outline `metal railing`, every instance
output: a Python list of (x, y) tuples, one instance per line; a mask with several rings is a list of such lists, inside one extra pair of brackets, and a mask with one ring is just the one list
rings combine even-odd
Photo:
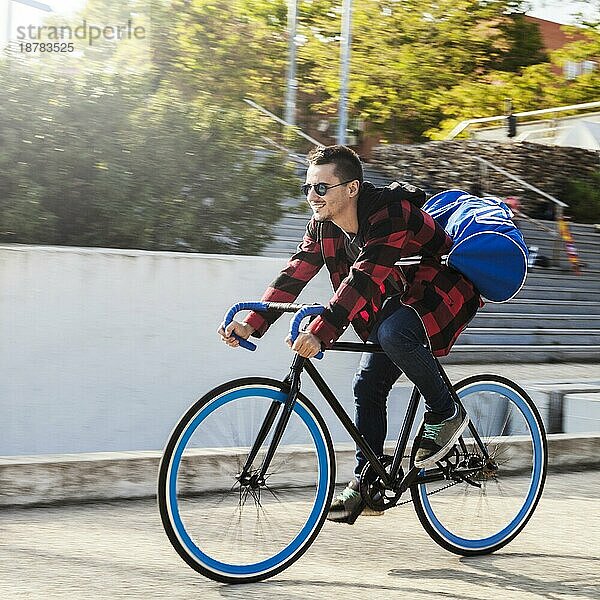
[(317, 146), (323, 146), (324, 144), (311, 137), (296, 126), (289, 123), (268, 110), (262, 106), (251, 100), (247, 98), (243, 101), (253, 108), (277, 122), (285, 126), (290, 128), (295, 134), (305, 139), (313, 144)]
[[(517, 119), (527, 117), (564, 112), (586, 110), (600, 107), (600, 101), (564, 106), (514, 113), (513, 114)], [(452, 131), (447, 135), (446, 140), (452, 140), (468, 128), (476, 124), (497, 122), (496, 121), (504, 122), (507, 117), (506, 113), (501, 115), (464, 120), (454, 127)]]
[[(553, 262), (558, 265), (562, 249), (561, 238), (558, 226), (559, 221), (563, 218), (564, 210), (568, 205), (555, 197), (543, 191), (519, 177), (485, 159), (476, 156), (475, 158), (480, 164), (482, 170), (481, 175), (481, 181), (487, 180), (487, 168), (491, 169), (514, 181), (520, 185), (530, 190), (553, 203), (556, 207), (555, 217), (556, 231), (552, 231), (555, 237), (555, 241), (553, 247)], [(549, 231), (547, 227), (536, 220), (522, 213), (521, 215), (541, 229)]]

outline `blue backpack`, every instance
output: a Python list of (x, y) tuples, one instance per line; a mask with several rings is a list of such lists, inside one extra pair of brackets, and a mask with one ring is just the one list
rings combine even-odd
[(527, 275), (528, 253), (526, 244), (521, 233), (511, 220), (513, 214), (506, 204), (493, 197), (478, 198), (460, 190), (448, 190), (435, 195), (423, 205), (422, 209), (433, 217), (445, 230), (454, 242), (445, 262), (463, 274), (474, 284), (485, 299), (491, 302), (506, 302), (515, 296), (524, 284)]

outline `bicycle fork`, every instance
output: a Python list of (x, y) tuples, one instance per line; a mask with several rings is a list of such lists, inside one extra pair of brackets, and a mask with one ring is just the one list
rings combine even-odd
[[(266, 474), (289, 421), (300, 389), (300, 376), (306, 360), (297, 353), (292, 363), (289, 374), (283, 381), (289, 385), (288, 395), (284, 403), (274, 400), (268, 410), (259, 432), (241, 472), (237, 477), (240, 484), (256, 488), (265, 484)], [(262, 445), (266, 439), (282, 406), (283, 410), (279, 417), (268, 450), (258, 471), (252, 472), (252, 465)]]

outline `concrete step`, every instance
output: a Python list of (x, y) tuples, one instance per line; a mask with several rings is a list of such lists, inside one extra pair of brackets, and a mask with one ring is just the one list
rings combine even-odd
[(552, 288), (561, 288), (566, 287), (571, 288), (583, 288), (600, 289), (600, 272), (596, 273), (577, 275), (569, 271), (560, 271), (552, 269), (538, 268), (529, 268), (525, 287), (544, 286)]
[[(568, 263), (564, 242), (548, 232), (539, 230), (523, 231), (527, 245), (530, 247), (534, 246), (539, 248), (539, 253), (550, 258), (554, 257), (555, 247), (558, 244), (560, 255), (561, 264), (567, 265)], [(582, 263), (585, 263), (587, 269), (600, 269), (600, 234), (591, 232), (580, 235), (574, 234), (574, 243), (579, 257)]]
[[(294, 253), (298, 245), (302, 238), (301, 236), (294, 240), (284, 240), (276, 238), (270, 242), (268, 246), (267, 245), (263, 251), (263, 255), (272, 255), (272, 252), (287, 253), (288, 258), (293, 253)], [(265, 254), (267, 252), (270, 254)]]
[[(579, 251), (578, 248), (578, 253), (579, 263), (581, 266), (582, 270), (588, 272), (592, 271), (599, 272), (600, 270), (600, 252)], [(568, 259), (565, 253), (562, 257), (560, 264), (560, 266), (569, 266)]]
[(567, 300), (546, 300), (526, 299), (517, 297), (509, 302), (501, 304), (493, 303), (487, 303), (483, 309), (491, 312), (514, 313), (525, 313), (535, 315), (562, 314), (585, 314), (600, 315), (600, 303), (591, 301), (580, 301), (574, 302)]
[[(576, 243), (575, 248), (576, 246), (577, 254), (581, 261), (593, 263), (597, 263), (600, 258), (600, 249), (596, 245), (592, 246), (581, 246)], [(548, 244), (544, 246), (539, 244), (542, 254), (551, 258), (552, 256), (552, 246)], [(560, 247), (561, 253), (561, 257), (566, 260), (566, 250), (564, 246)], [(537, 244), (528, 244), (529, 248)]]
[(275, 249), (273, 250), (265, 249), (261, 254), (261, 256), (280, 259), (284, 260), (290, 257), (291, 252), (283, 250), (279, 250)]
[(600, 329), (600, 315), (588, 315), (550, 314), (541, 316), (524, 313), (500, 313), (480, 311), (468, 327), (482, 327), (499, 328), (505, 330), (513, 327), (518, 328), (541, 329), (545, 328), (578, 330), (583, 329)]
[(530, 299), (537, 299), (544, 300), (548, 298), (555, 300), (588, 301), (600, 302), (600, 286), (597, 288), (580, 288), (537, 286), (526, 285), (521, 289), (515, 298)]
[(279, 233), (282, 228), (287, 229), (299, 231), (301, 230), (303, 231), (310, 220), (312, 214), (310, 211), (305, 213), (289, 214), (282, 218), (277, 224), (275, 233)]
[[(295, 245), (301, 240), (305, 230), (306, 225), (306, 221), (302, 221), (292, 222), (287, 221), (278, 223), (277, 230), (273, 238), (273, 241), (289, 242)], [(578, 248), (578, 252), (581, 260), (587, 263), (589, 267), (597, 267), (600, 262), (600, 249), (596, 250), (595, 248), (589, 250)], [(540, 248), (540, 254), (552, 258), (552, 246), (549, 244), (545, 245), (537, 244), (527, 244), (530, 246), (535, 245)], [(566, 263), (566, 259), (563, 258), (561, 253), (561, 263)]]
[[(580, 243), (596, 245), (600, 246), (600, 231), (594, 225), (580, 224), (571, 224), (570, 229), (575, 241)], [(518, 226), (525, 238), (538, 239), (545, 241), (553, 241), (554, 237), (550, 232), (536, 227), (526, 222), (521, 221)], [(306, 203), (305, 210), (299, 210), (286, 214), (282, 219), (289, 219), (292, 221), (299, 221), (310, 218), (312, 212)], [(300, 197), (293, 199), (293, 206), (302, 209), (304, 199)], [(556, 232), (556, 224), (553, 222), (543, 222), (541, 223), (553, 232)]]
[(560, 277), (571, 277), (578, 278), (582, 282), (591, 282), (592, 285), (597, 285), (597, 283), (593, 283), (600, 281), (600, 268), (593, 268), (585, 265), (580, 274), (574, 272), (570, 264), (566, 263), (566, 259), (561, 261), (560, 266), (544, 267), (535, 266), (533, 267), (528, 267), (528, 279), (530, 275), (538, 274), (542, 277), (554, 275)]
[[(137, 498), (156, 498), (156, 475), (162, 455), (161, 451), (130, 451), (126, 452), (104, 452), (54, 455), (6, 456), (0, 457), (0, 481), (3, 491), (0, 497), (0, 507), (30, 506), (98, 501), (119, 501)], [(578, 434), (548, 434), (549, 466), (550, 470), (581, 469), (598, 469), (600, 465), (600, 434), (587, 432)], [(197, 449), (199, 480), (205, 488), (204, 492), (216, 492), (224, 474), (236, 467), (228, 453)], [(335, 459), (338, 466), (339, 483), (345, 483), (346, 472), (351, 472), (354, 463), (355, 445), (345, 442), (335, 442)], [(393, 453), (394, 442), (387, 442), (385, 448), (387, 453)], [(19, 513), (18, 518), (25, 520), (30, 516), (26, 513)], [(301, 446), (294, 451), (299, 454), (304, 451)], [(8, 518), (16, 518), (10, 513), (5, 513)], [(30, 598), (47, 596), (29, 595)], [(83, 594), (74, 597), (88, 597)], [(143, 597), (138, 594), (129, 597)], [(9, 598), (17, 598), (14, 593)]]
[[(571, 362), (598, 363), (600, 352), (600, 345), (591, 346), (567, 345), (563, 346), (547, 345), (478, 345), (465, 345), (461, 343), (455, 345), (450, 354), (442, 359), (443, 364), (482, 364), (507, 363), (567, 363)], [(600, 368), (596, 366), (592, 368)]]
[(280, 220), (277, 224), (276, 229), (274, 233), (279, 234), (282, 230), (299, 231), (303, 231), (310, 220), (312, 213), (309, 212), (300, 214), (289, 215)]
[[(302, 236), (311, 213), (308, 209), (302, 213), (286, 215), (276, 226), (274, 243), (265, 250), (265, 254), (290, 250), (294, 250)], [(600, 234), (594, 226), (582, 224), (572, 224), (571, 229), (573, 233), (577, 250), (585, 271), (600, 271)], [(536, 246), (540, 249), (540, 253), (549, 257), (553, 256), (556, 239), (553, 235), (529, 224), (525, 224), (521, 228), (529, 246)], [(569, 268), (568, 260), (563, 249), (564, 245), (561, 241), (561, 253), (560, 266), (564, 269)], [(555, 228), (555, 223), (547, 222), (546, 225), (553, 229)]]
[[(581, 269), (583, 276), (592, 276), (596, 277), (600, 276), (600, 256), (590, 256), (586, 254), (578, 253), (580, 271)], [(571, 265), (568, 260), (566, 253), (562, 252), (560, 253), (557, 261), (553, 258), (553, 254), (549, 250), (547, 251), (542, 248), (539, 252), (550, 260), (552, 264), (551, 268), (537, 268), (543, 271), (556, 271), (568, 273), (573, 272)]]
[[(304, 233), (304, 229), (293, 233), (278, 235), (267, 245), (263, 251), (263, 255), (272, 255), (273, 252), (287, 252), (291, 255), (296, 249)], [(553, 276), (555, 280), (565, 276), (570, 276), (572, 272), (565, 259), (561, 259), (561, 268), (546, 268), (536, 267), (530, 268), (528, 277), (535, 275), (539, 275), (539, 279), (543, 279), (547, 276)], [(600, 288), (600, 255), (595, 262), (584, 261), (583, 269), (583, 274), (579, 276), (573, 274), (573, 277), (579, 277), (579, 283), (585, 287), (590, 279), (595, 279), (594, 285)]]
[(372, 183), (376, 186), (385, 186), (390, 184), (395, 179), (392, 175), (387, 173), (379, 168), (368, 164), (364, 164), (363, 167), (364, 180)]
[[(599, 233), (596, 224), (590, 224), (573, 222), (569, 222), (569, 226), (572, 232), (580, 234), (593, 233)], [(547, 228), (552, 229), (556, 227), (556, 222), (547, 220), (536, 219), (536, 222)], [(528, 228), (536, 230), (540, 228), (534, 223), (522, 219), (521, 223), (524, 229)]]
[[(587, 243), (600, 246), (600, 232), (595, 225), (583, 224), (576, 224), (570, 224), (571, 232), (576, 242)], [(518, 226), (525, 238), (531, 237), (532, 239), (553, 240), (554, 236), (549, 232), (534, 226), (526, 222), (521, 221)], [(309, 218), (312, 214), (308, 204), (304, 204), (305, 210), (296, 210), (292, 213), (287, 214), (282, 218), (296, 221)], [(555, 222), (545, 222), (540, 222), (553, 232), (557, 232)], [(304, 199), (300, 197), (293, 199), (294, 207), (302, 208)]]
[(278, 226), (278, 230), (272, 240), (277, 240), (292, 241), (297, 244), (302, 238), (305, 231), (305, 227), (297, 227), (294, 225), (282, 224)]
[[(542, 231), (539, 236), (533, 238), (525, 235), (525, 240), (528, 247), (536, 246), (536, 247), (540, 248), (543, 254), (551, 256), (556, 244), (561, 253), (565, 253), (565, 244), (561, 239), (557, 245), (555, 238), (551, 237), (550, 234), (543, 235)], [(592, 258), (600, 252), (600, 241), (598, 240), (583, 243), (579, 240), (575, 239), (575, 246), (579, 255), (591, 255)]]
[[(517, 221), (517, 225), (525, 237), (542, 237), (547, 238), (554, 235), (559, 236), (557, 225), (553, 222), (542, 222), (542, 225), (548, 229), (549, 231), (521, 219)], [(573, 237), (576, 241), (598, 243), (598, 238), (600, 238), (600, 231), (593, 226), (578, 227), (586, 224), (575, 224), (575, 227), (570, 223), (570, 230)]]
[[(536, 246), (544, 249), (545, 254), (552, 251), (556, 243), (556, 239), (546, 232), (541, 232), (537, 235), (533, 236), (528, 235), (524, 236), (526, 242), (529, 247)], [(575, 239), (575, 246), (579, 253), (598, 253), (600, 250), (600, 236), (596, 236), (594, 240), (590, 235), (590, 239), (580, 240), (582, 239)], [(564, 241), (560, 240), (558, 246), (562, 252), (563, 251), (564, 245)]]
[[(569, 226), (570, 230), (574, 236), (600, 234), (600, 231), (597, 229), (596, 224), (589, 224), (569, 222)], [(532, 223), (523, 219), (520, 219), (519, 226), (522, 231), (542, 231), (539, 227)], [(548, 229), (556, 230), (556, 221), (538, 220), (536, 221)]]
[(519, 328), (515, 327), (509, 329), (484, 327), (468, 327), (459, 339), (462, 344), (491, 345), (562, 345), (600, 346), (600, 329), (582, 329), (578, 330), (560, 329)]

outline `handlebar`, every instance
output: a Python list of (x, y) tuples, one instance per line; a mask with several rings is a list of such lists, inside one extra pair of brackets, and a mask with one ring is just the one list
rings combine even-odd
[[(264, 311), (268, 309), (268, 303), (262, 302), (240, 302), (231, 307), (224, 317), (222, 328), (224, 329), (232, 322), (235, 315), (239, 312), (245, 310)], [(233, 332), (233, 337), (237, 339), (242, 347), (251, 351), (255, 351), (257, 347), (255, 344), (246, 340), (234, 333)]]
[[(319, 305), (301, 305), (290, 303), (282, 303), (254, 301), (256, 302), (241, 302), (236, 304), (229, 309), (225, 315), (222, 325), (224, 330), (231, 323), (237, 313), (246, 310), (261, 312), (269, 310), (277, 310), (281, 312), (293, 312), (295, 313), (290, 323), (290, 329), (289, 331), (292, 343), (296, 340), (300, 331), (300, 325), (303, 319), (309, 316), (321, 314), (326, 307)], [(246, 340), (234, 333), (233, 335), (239, 342), (242, 347), (253, 352), (258, 347), (253, 343)], [(321, 359), (324, 353), (321, 350), (314, 358)]]
[[(321, 305), (308, 305), (299, 309), (295, 314), (291, 321), (289, 333), (293, 343), (298, 336), (301, 322), (305, 317), (321, 314), (324, 311), (325, 307)], [(313, 358), (319, 359), (323, 359), (323, 351), (321, 351)]]

